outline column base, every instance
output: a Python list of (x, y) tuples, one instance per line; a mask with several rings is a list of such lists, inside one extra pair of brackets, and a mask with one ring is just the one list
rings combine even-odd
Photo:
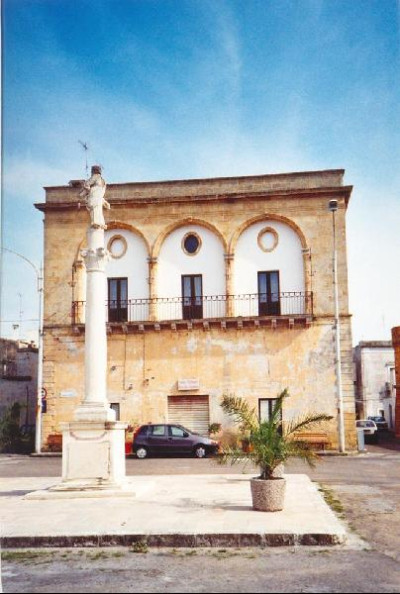
[(106, 406), (102, 403), (93, 402), (95, 403), (84, 403), (79, 406), (75, 409), (74, 416), (74, 421), (79, 422), (116, 422), (116, 415), (115, 411), (108, 406)]
[(51, 489), (56, 492), (65, 491), (83, 492), (92, 491), (102, 492), (120, 490), (124, 488), (126, 475), (125, 464), (125, 431), (127, 424), (113, 421), (104, 422), (82, 421), (69, 422), (63, 425), (62, 483)]

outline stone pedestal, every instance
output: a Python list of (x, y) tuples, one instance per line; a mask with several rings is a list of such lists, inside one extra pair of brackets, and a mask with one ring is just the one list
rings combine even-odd
[(124, 487), (125, 477), (125, 423), (113, 422), (76, 421), (63, 425), (62, 483), (50, 490), (55, 491), (100, 491), (120, 489)]

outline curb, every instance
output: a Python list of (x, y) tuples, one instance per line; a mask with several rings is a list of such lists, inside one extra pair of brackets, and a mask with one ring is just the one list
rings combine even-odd
[(219, 547), (270, 547), (293, 546), (333, 546), (343, 544), (346, 539), (345, 534), (314, 534), (307, 534), (186, 534), (116, 535), (43, 536), (2, 537), (1, 542), (2, 549), (41, 548), (59, 548), (131, 546), (140, 543), (149, 547), (182, 548)]

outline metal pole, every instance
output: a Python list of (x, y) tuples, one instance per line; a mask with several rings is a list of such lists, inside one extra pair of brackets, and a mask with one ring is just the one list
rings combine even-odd
[(37, 389), (36, 420), (35, 443), (35, 454), (41, 454), (42, 428), (42, 396), (43, 374), (43, 291), (43, 265), (41, 265), (40, 272), (38, 279), (39, 309), (39, 326), (38, 349), (38, 366)]
[(340, 322), (339, 303), (338, 280), (337, 251), (336, 224), (336, 213), (338, 206), (337, 200), (331, 200), (329, 203), (329, 208), (332, 213), (333, 235), (333, 279), (334, 295), (335, 317), (335, 346), (336, 368), (337, 389), (338, 397), (338, 414), (339, 444), (339, 451), (344, 454), (345, 451), (344, 411), (343, 404), (342, 375), (341, 362), (341, 341)]

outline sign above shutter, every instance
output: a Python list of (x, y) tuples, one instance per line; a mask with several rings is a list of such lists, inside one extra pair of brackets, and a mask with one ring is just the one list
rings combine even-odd
[(199, 379), (194, 378), (191, 378), (187, 379), (182, 379), (178, 380), (178, 390), (181, 391), (199, 390), (200, 388), (200, 383)]

